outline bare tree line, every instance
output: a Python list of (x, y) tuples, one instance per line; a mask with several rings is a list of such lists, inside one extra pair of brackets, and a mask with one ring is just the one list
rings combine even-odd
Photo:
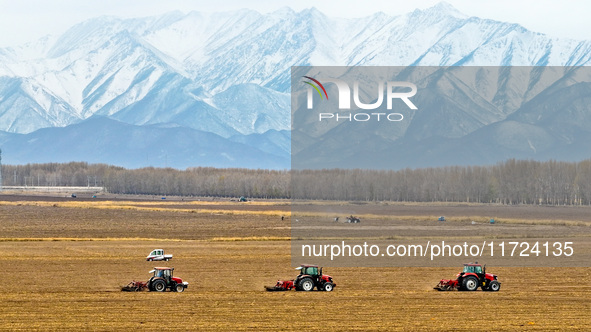
[(490, 166), (456, 166), (420, 169), (388, 170), (335, 169), (321, 170), (283, 170), (221, 169), (202, 167), (179, 170), (168, 168), (146, 168), (130, 170), (103, 164), (72, 163), (60, 164), (56, 163), (19, 165), (4, 165), (2, 169), (3, 185), (30, 186), (101, 186), (111, 193), (132, 194), (234, 197), (245, 196), (253, 198), (285, 198), (354, 201), (478, 202), (483, 203), (568, 205), (591, 205), (591, 160), (576, 162), (544, 161), (525, 161), (513, 159)]
[(317, 199), (330, 199), (350, 201), (359, 200), (371, 201), (464, 202), (515, 204), (584, 205), (591, 205), (591, 159), (579, 162), (539, 161), (524, 161), (512, 159), (492, 166), (459, 166), (391, 171), (361, 170), (344, 170), (340, 169), (305, 171), (294, 172), (292, 179), (292, 196), (296, 198)]
[(3, 186), (99, 186), (111, 193), (126, 194), (201, 196), (234, 197), (246, 196), (260, 198), (289, 198), (289, 191), (290, 175), (288, 171), (239, 169), (219, 169), (207, 167), (190, 168), (186, 170), (180, 170), (169, 168), (155, 168), (151, 167), (131, 170), (104, 164), (90, 164), (83, 162), (13, 165), (2, 165)]

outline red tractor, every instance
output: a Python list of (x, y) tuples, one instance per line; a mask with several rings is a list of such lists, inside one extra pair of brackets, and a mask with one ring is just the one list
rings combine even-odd
[(294, 288), (298, 291), (311, 291), (316, 287), (317, 290), (330, 292), (337, 286), (333, 281), (332, 277), (328, 275), (324, 275), (321, 268), (316, 265), (302, 265), (295, 270), (300, 270), (300, 273), (295, 280), (289, 280), (285, 281), (281, 280), (277, 281), (276, 285), (272, 287), (267, 286), (265, 287), (267, 291), (286, 291)]
[(173, 277), (174, 268), (164, 267), (156, 267), (149, 273), (154, 273), (147, 283), (147, 287), (149, 291), (163, 292), (167, 290), (165, 289), (170, 289), (171, 291), (182, 292), (188, 287), (188, 282), (183, 282), (182, 278)]
[(483, 291), (499, 291), (501, 284), (498, 280), (496, 275), (490, 273), (486, 273), (486, 266), (476, 263), (477, 264), (468, 263), (470, 264), (464, 264), (464, 270), (458, 274), (455, 280), (442, 279), (434, 289), (441, 291), (455, 290), (466, 291), (476, 291), (480, 286)]

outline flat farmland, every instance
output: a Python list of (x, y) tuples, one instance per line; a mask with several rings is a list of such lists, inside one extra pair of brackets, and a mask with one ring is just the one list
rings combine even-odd
[[(490, 271), (499, 275), (502, 285), (500, 292), (438, 292), (431, 289), (442, 278), (452, 278), (462, 267), (384, 268), (325, 268), (325, 273), (332, 275), (338, 285), (333, 292), (265, 292), (262, 286), (274, 284), (277, 279), (292, 279), (297, 273), (290, 265), (290, 226), (288, 206), (285, 202), (252, 202), (248, 204), (211, 202), (82, 201), (9, 198), (3, 201), (0, 196), (0, 262), (6, 272), (3, 285), (0, 289), (0, 330), (62, 330), (66, 329), (117, 330), (143, 329), (154, 330), (356, 330), (360, 331), (407, 330), (585, 330), (591, 322), (591, 268), (531, 267), (490, 267)], [(586, 232), (590, 208), (473, 206), (445, 206), (445, 214), (460, 223), (465, 218), (490, 216), (490, 209), (497, 209), (497, 218), (511, 220), (510, 227), (538, 219), (571, 221), (579, 234)], [(149, 270), (156, 265), (175, 266), (175, 274), (190, 283), (185, 293), (119, 292), (120, 287), (132, 280), (147, 280)], [(442, 207), (414, 205), (385, 207), (378, 214), (389, 215), (406, 227), (416, 218), (418, 235), (432, 215), (439, 215)], [(163, 248), (174, 254), (174, 259), (166, 263), (145, 262), (145, 257), (153, 248)], [(326, 204), (311, 204), (310, 213), (327, 211)], [(368, 224), (382, 224), (385, 219), (377, 217)]]

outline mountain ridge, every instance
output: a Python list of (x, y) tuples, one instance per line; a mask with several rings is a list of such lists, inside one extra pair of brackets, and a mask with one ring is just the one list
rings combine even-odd
[[(426, 9), (418, 9), (403, 15), (391, 16), (380, 12), (360, 18), (343, 19), (328, 16), (313, 7), (297, 12), (288, 7), (266, 14), (247, 9), (228, 12), (212, 13), (174, 11), (155, 16), (129, 19), (102, 16), (76, 24), (56, 38), (47, 37), (20, 47), (0, 48), (0, 131), (19, 134), (32, 134), (43, 128), (66, 128), (86, 122), (98, 115), (135, 126), (171, 125), (214, 134), (230, 143), (245, 142), (256, 151), (286, 151), (283, 137), (273, 133), (290, 131), (290, 67), (298, 65), (359, 66), (550, 66), (587, 65), (591, 59), (591, 42), (552, 37), (530, 31), (519, 25), (464, 15), (452, 6), (443, 2)], [(464, 108), (447, 107), (447, 116), (468, 119), (442, 136), (460, 138), (498, 122), (508, 120), (519, 105), (510, 105), (502, 114), (488, 106), (488, 113), (476, 114)], [(418, 115), (404, 132), (416, 139), (427, 139), (438, 132), (434, 120)], [(472, 100), (475, 104), (483, 105), (492, 101), (483, 96), (484, 101)], [(483, 94), (468, 87), (465, 94)], [(277, 145), (267, 138), (281, 137)]]

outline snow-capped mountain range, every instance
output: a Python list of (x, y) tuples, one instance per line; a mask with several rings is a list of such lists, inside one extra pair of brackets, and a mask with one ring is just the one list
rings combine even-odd
[[(266, 15), (247, 9), (224, 13), (172, 12), (153, 17), (126, 19), (111, 17), (100, 17), (77, 24), (58, 37), (47, 37), (22, 46), (0, 49), (0, 131), (4, 131), (0, 139), (6, 163), (61, 161), (77, 157), (67, 153), (75, 144), (87, 142), (74, 135), (102, 136), (104, 132), (93, 131), (92, 127), (79, 131), (65, 128), (93, 121), (106, 125), (96, 117), (105, 117), (119, 129), (132, 127), (145, 132), (159, 132), (163, 141), (180, 129), (193, 132), (196, 137), (205, 133), (218, 137), (209, 158), (200, 161), (198, 145), (193, 152), (185, 147), (182, 154), (195, 155), (166, 165), (181, 168), (192, 166), (241, 166), (247, 150), (250, 158), (260, 152), (260, 164), (249, 163), (249, 167), (289, 167), (290, 91), (290, 68), (295, 65), (338, 66), (380, 65), (385, 66), (585, 66), (591, 61), (591, 42), (556, 38), (527, 30), (519, 25), (463, 15), (447, 3), (397, 16), (378, 13), (364, 18), (344, 19), (331, 17), (313, 8), (298, 12), (285, 8)], [(108, 151), (115, 150), (127, 133), (109, 132), (112, 137), (100, 158), (82, 155), (76, 160), (110, 163), (131, 167), (163, 166), (163, 160), (159, 158), (142, 161), (111, 158)], [(41, 128), (54, 128), (44, 144), (63, 144), (59, 148), (51, 147), (55, 154), (41, 158), (37, 151), (44, 145), (24, 143)], [(159, 148), (176, 155), (177, 142), (171, 140)], [(505, 120), (511, 114), (504, 114), (502, 118), (495, 117), (481, 127)], [(151, 146), (128, 146), (128, 149), (147, 149), (138, 155), (147, 155)], [(245, 148), (236, 149), (236, 143)]]

